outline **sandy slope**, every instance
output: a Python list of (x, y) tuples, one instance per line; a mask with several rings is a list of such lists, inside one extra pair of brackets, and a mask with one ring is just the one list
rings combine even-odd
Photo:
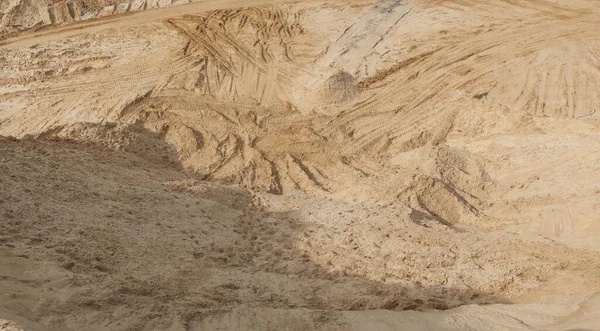
[(208, 1), (106, 17), (65, 24), (17, 34), (0, 42), (0, 134), (25, 140), (0, 140), (1, 289), (8, 299), (0, 302), (0, 316), (28, 329), (158, 330), (271, 329), (431, 329), (595, 329), (598, 325), (600, 206), (600, 114), (596, 112), (600, 81), (597, 7), (594, 1), (412, 1), (352, 1), (349, 5), (314, 1), (292, 3), (260, 1)]
[[(88, 130), (119, 151), (100, 146), (61, 141), (2, 141), (1, 183), (5, 189), (0, 195), (3, 210), (2, 237), (2, 315), (29, 330), (127, 329), (188, 330), (240, 329), (275, 329), (284, 324), (294, 329), (345, 329), (351, 325), (359, 329), (380, 329), (380, 313), (341, 313), (364, 310), (445, 309), (468, 303), (508, 302), (513, 296), (539, 288), (564, 274), (582, 280), (581, 286), (564, 287), (560, 295), (587, 291), (598, 284), (586, 274), (600, 266), (597, 254), (555, 245), (552, 241), (499, 232), (468, 231), (442, 225), (409, 208), (316, 199), (300, 193), (280, 196), (250, 192), (239, 187), (197, 180), (196, 175), (182, 173), (173, 161), (176, 152), (157, 135), (137, 127), (100, 128)], [(552, 327), (583, 306), (596, 313), (596, 299), (586, 294), (543, 306), (491, 306), (485, 312), (474, 306), (447, 313), (463, 321), (458, 324), (438, 321), (437, 315), (405, 314), (391, 315), (382, 323), (401, 331), (417, 315), (416, 326), (445, 325), (449, 330), (486, 324), (510, 327), (527, 325)], [(523, 314), (523, 323), (514, 324), (514, 314)]]

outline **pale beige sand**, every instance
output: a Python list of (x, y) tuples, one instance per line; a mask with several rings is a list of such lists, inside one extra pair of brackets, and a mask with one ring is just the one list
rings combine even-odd
[[(0, 40), (0, 137), (0, 153), (0, 330), (188, 330), (513, 330), (570, 330), (599, 328), (600, 252), (600, 116), (596, 111), (600, 98), (600, 41), (597, 3), (591, 0), (569, 1), (354, 1), (341, 3), (316, 1), (202, 1), (189, 4), (172, 3), (105, 17), (97, 10), (75, 22), (43, 22), (44, 29), (33, 31), (40, 18), (31, 8), (46, 8), (49, 3), (12, 0), (3, 5), (0, 26), (11, 36)], [(111, 3), (77, 1), (77, 8), (103, 8)], [(15, 28), (14, 17), (27, 22)]]

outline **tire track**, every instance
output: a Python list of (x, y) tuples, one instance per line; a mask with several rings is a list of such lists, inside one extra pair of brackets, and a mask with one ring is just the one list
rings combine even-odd
[(203, 0), (201, 1), (183, 5), (115, 15), (114, 16), (102, 17), (85, 21), (81, 21), (57, 27), (50, 27), (36, 31), (24, 32), (10, 38), (0, 41), (0, 49), (20, 47), (25, 47), (40, 43), (66, 38), (81, 34), (94, 33), (108, 29), (121, 28), (138, 25), (144, 25), (152, 22), (165, 20), (182, 16), (193, 13), (200, 13), (218, 10), (245, 7), (252, 7), (264, 5), (271, 5), (282, 4), (292, 2), (291, 0)]
[[(367, 105), (350, 109), (330, 122), (321, 134), (328, 135), (342, 127), (351, 127), (358, 132), (344, 149), (345, 154), (361, 150), (393, 132), (397, 132), (406, 123), (413, 125), (424, 122), (423, 116), (436, 117), (439, 113), (430, 113), (429, 107), (439, 102), (441, 98), (490, 72), (495, 68), (493, 64), (530, 54), (544, 47), (577, 37), (586, 38), (594, 36), (594, 21), (585, 16), (557, 25), (559, 21), (503, 31), (467, 40), (461, 44), (446, 47), (413, 61), (409, 61), (408, 65), (399, 64), (398, 70), (393, 70), (389, 82), (378, 90), (372, 97), (375, 101)], [(369, 114), (389, 113), (396, 113), (396, 115), (385, 117), (375, 123), (361, 123), (360, 118)], [(465, 66), (470, 69), (468, 75), (457, 79), (455, 71), (459, 66)], [(398, 95), (398, 91), (410, 91), (405, 97)], [(527, 41), (527, 46), (518, 48), (514, 46)], [(483, 53), (494, 56), (483, 57)], [(420, 125), (414, 131), (424, 128)], [(510, 52), (517, 48), (518, 52)]]

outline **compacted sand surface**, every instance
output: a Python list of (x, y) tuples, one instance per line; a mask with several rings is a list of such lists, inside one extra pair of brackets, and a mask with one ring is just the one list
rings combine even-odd
[(319, 1), (214, 0), (54, 1), (7, 0), (0, 4), (0, 330), (600, 330), (600, 112), (600, 40), (597, 2), (591, 0), (439, 1), (352, 0), (343, 3)]

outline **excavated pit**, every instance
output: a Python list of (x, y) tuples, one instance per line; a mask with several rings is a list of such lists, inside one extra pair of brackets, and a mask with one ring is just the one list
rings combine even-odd
[(597, 9), (592, 1), (432, 1), (353, 0), (350, 4), (253, 0), (244, 5), (227, 1), (10, 1), (0, 5), (0, 261), (0, 323), (0, 330), (195, 330), (326, 330), (515, 329), (564, 330), (599, 326), (600, 219), (596, 215), (600, 189), (600, 122), (594, 105), (598, 99), (600, 39), (597, 35)]

